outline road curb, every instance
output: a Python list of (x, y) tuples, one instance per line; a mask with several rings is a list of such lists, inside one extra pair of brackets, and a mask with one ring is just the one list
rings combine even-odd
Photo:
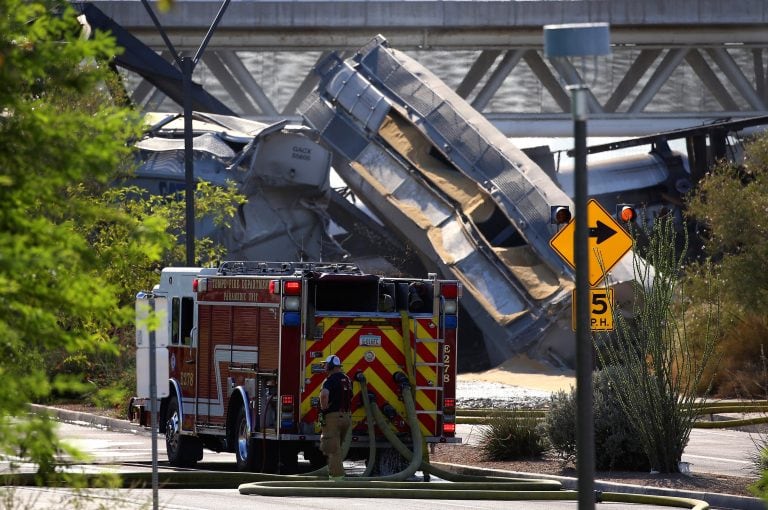
[(151, 435), (149, 430), (135, 423), (119, 419), (106, 417), (89, 413), (64, 409), (36, 404), (29, 404), (29, 408), (36, 414), (47, 414), (53, 417), (58, 421), (97, 428), (102, 428), (110, 431), (131, 433), (143, 435)]
[[(765, 502), (758, 498), (734, 495), (729, 495), (707, 492), (679, 490), (602, 481), (595, 480), (595, 491), (659, 496), (680, 497), (706, 501), (713, 508), (732, 510), (766, 510), (768, 507)], [(455, 464), (435, 463), (435, 465), (455, 471), (460, 474), (470, 474), (482, 476), (492, 476), (496, 475), (505, 476), (513, 476), (523, 478), (548, 479), (559, 481), (565, 490), (578, 490), (578, 479), (571, 477), (534, 473), (517, 472), (484, 468)]]

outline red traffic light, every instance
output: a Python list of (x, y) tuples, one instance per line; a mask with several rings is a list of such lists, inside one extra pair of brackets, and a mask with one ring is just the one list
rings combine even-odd
[(618, 204), (616, 208), (616, 216), (618, 220), (622, 222), (627, 223), (637, 220), (637, 213), (633, 205), (627, 204)]
[(555, 206), (551, 206), (550, 224), (560, 225), (568, 223), (572, 217), (570, 210), (568, 206), (560, 205)]

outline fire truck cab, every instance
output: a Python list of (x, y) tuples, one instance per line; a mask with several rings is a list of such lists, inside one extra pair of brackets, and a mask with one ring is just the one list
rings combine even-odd
[[(154, 290), (137, 295), (137, 311), (151, 299), (162, 328), (168, 329), (168, 395), (160, 401), (158, 419), (160, 433), (165, 433), (168, 461), (174, 465), (192, 465), (203, 458), (203, 448), (235, 453), (238, 469), (268, 472), (291, 472), (296, 468), (299, 453), (314, 466), (324, 466), (325, 456), (320, 452), (319, 394), (326, 376), (323, 362), (329, 354), (337, 354), (353, 384), (352, 416), (353, 440), (348, 458), (366, 458), (369, 445), (367, 420), (356, 375), (361, 372), (367, 381), (367, 393), (388, 418), (391, 429), (401, 437), (410, 437), (407, 416), (396, 374), (405, 374), (410, 379), (420, 431), (427, 442), (460, 442), (455, 436), (455, 395), (457, 314), (462, 285), (454, 280), (440, 280), (432, 273), (426, 279), (396, 278), (365, 274), (352, 264), (260, 262), (225, 262), (218, 268), (165, 268)], [(146, 426), (150, 425), (149, 398), (133, 398), (130, 417)], [(148, 377), (147, 356), (137, 357), (137, 379), (145, 384)], [(383, 436), (374, 438), (378, 448), (389, 446)]]

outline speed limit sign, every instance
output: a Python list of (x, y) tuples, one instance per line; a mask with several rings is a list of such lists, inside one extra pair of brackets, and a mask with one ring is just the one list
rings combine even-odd
[[(590, 331), (612, 331), (614, 328), (613, 318), (614, 298), (613, 289), (597, 288), (591, 288), (589, 295)], [(572, 291), (572, 328), (576, 332), (576, 291)]]

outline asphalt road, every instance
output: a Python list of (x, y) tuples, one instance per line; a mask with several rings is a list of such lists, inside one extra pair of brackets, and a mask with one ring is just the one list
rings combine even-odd
[[(578, 506), (576, 502), (527, 501), (515, 502), (433, 500), (381, 499), (329, 498), (312, 498), (247, 496), (241, 495), (235, 490), (203, 490), (188, 489), (184, 490), (160, 490), (160, 508), (171, 510), (257, 509), (262, 510), (431, 510), (438, 508), (448, 510), (549, 510), (575, 510)], [(88, 497), (80, 497), (78, 509), (87, 510), (103, 510), (144, 509), (151, 508), (151, 493), (145, 490), (89, 492)], [(23, 504), (32, 504), (26, 508), (73, 508), (71, 491), (59, 489), (37, 489), (21, 488), (16, 490), (16, 502)], [(660, 510), (659, 506), (600, 503), (599, 510)]]
[[(754, 442), (759, 436), (740, 431), (713, 429), (693, 429), (689, 443), (683, 455), (682, 460), (690, 463), (692, 472), (710, 473), (734, 476), (748, 476), (752, 465), (750, 459), (756, 449)], [(138, 434), (128, 434), (62, 423), (59, 430), (70, 444), (90, 454), (98, 462), (147, 462), (151, 460), (151, 443), (148, 433)], [(220, 470), (235, 470), (233, 453), (216, 453), (205, 449), (205, 456), (199, 467)], [(458, 432), (464, 443), (476, 443), (480, 437), (480, 426), (472, 425), (458, 425)], [(159, 461), (166, 462), (164, 439), (160, 436), (158, 442)]]
[[(241, 495), (236, 488), (228, 489), (160, 489), (159, 494), (160, 507), (172, 510), (204, 510), (249, 508), (302, 510), (307, 509), (359, 509), (416, 510), (440, 508), (452, 509), (577, 509), (577, 502), (529, 501), (486, 501), (342, 498), (322, 497), (270, 497)], [(59, 425), (60, 434), (70, 444), (89, 454), (93, 461), (85, 469), (89, 471), (103, 471), (124, 472), (151, 469), (151, 437), (146, 433), (119, 432), (66, 423)], [(754, 447), (748, 434), (729, 431), (709, 430), (695, 430), (683, 460), (693, 463), (693, 470), (706, 470), (710, 472), (742, 472)], [(152, 491), (143, 489), (104, 490), (88, 491), (85, 499), (78, 493), (77, 505), (84, 510), (97, 509), (121, 510), (152, 507)], [(76, 506), (72, 489), (42, 488), (13, 488), (4, 496), (13, 500), (12, 508), (71, 508)], [(201, 468), (215, 470), (234, 470), (234, 454), (217, 454), (206, 450)], [(597, 507), (604, 510), (623, 509), (646, 510), (663, 508), (658, 506), (610, 503), (600, 503)], [(166, 462), (162, 436), (157, 444), (161, 466)], [(477, 429), (460, 430), (471, 443), (477, 435)], [(8, 466), (0, 462), (0, 469), (5, 470)], [(753, 508), (747, 505), (736, 508)]]
[(685, 449), (682, 460), (690, 463), (692, 472), (710, 473), (734, 476), (749, 476), (754, 475), (752, 458), (758, 450), (753, 441), (760, 441), (760, 436), (743, 432), (724, 429), (692, 429), (689, 446)]

